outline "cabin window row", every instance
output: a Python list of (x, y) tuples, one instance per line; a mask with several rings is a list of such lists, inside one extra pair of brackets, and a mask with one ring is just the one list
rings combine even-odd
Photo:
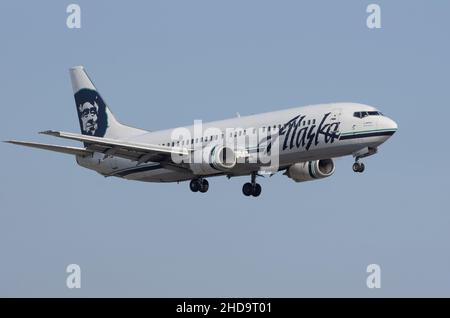
[[(224, 132), (220, 135), (214, 135), (205, 137), (195, 138), (173, 142), (163, 143), (159, 145), (166, 146), (170, 146), (174, 147), (175, 145), (182, 146), (197, 143), (200, 141), (201, 143), (216, 140), (220, 139), (218, 138), (224, 139)], [(265, 126), (261, 127), (263, 133), (267, 131), (267, 133), (277, 128), (280, 130), (283, 126), (284, 128), (288, 125), (284, 124), (284, 125), (279, 124), (277, 125), (269, 126)], [(231, 137), (245, 136), (249, 134), (248, 133), (247, 129), (243, 129), (238, 131), (232, 132), (228, 135)], [(298, 126), (305, 125), (315, 124), (316, 120), (314, 119), (312, 120), (305, 120), (301, 123), (298, 123)], [(256, 128), (252, 128), (252, 134), (256, 134)]]

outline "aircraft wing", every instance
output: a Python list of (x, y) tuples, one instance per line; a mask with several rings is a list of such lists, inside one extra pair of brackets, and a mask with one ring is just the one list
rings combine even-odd
[(72, 147), (55, 145), (38, 143), (21, 141), (12, 140), (10, 141), (5, 141), (5, 142), (18, 145), (47, 150), (74, 155), (81, 155), (83, 156), (92, 154), (93, 152), (88, 150), (84, 148)]
[(100, 152), (106, 155), (112, 155), (128, 159), (142, 163), (150, 161), (158, 162), (163, 161), (170, 161), (171, 155), (187, 156), (189, 153), (187, 149), (175, 148), (164, 146), (138, 143), (119, 139), (112, 139), (86, 135), (64, 132), (48, 130), (40, 133), (43, 134), (84, 142), (87, 151), (91, 152)]

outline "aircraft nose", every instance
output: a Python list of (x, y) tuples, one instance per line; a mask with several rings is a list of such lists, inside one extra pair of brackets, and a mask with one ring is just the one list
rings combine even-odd
[(393, 134), (397, 131), (398, 127), (397, 123), (395, 121), (388, 117), (384, 117), (383, 121), (382, 122), (383, 129), (389, 130)]
[(396, 122), (392, 119), (391, 118), (387, 118), (388, 120), (388, 124), (387, 122), (388, 129), (391, 129), (396, 131), (398, 128), (398, 126)]

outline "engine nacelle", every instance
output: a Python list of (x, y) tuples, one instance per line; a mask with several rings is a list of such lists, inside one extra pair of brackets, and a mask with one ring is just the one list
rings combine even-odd
[(335, 169), (335, 165), (333, 159), (324, 159), (320, 160), (306, 162), (298, 163), (292, 165), (286, 170), (285, 175), (292, 179), (296, 182), (301, 182), (324, 178), (330, 176), (334, 173)]
[(237, 160), (236, 154), (233, 149), (229, 147), (218, 145), (211, 145), (201, 150), (200, 149), (201, 153), (194, 154), (190, 164), (190, 167), (194, 174), (201, 175), (214, 174), (220, 172), (224, 172), (228, 171), (232, 169), (236, 166)]

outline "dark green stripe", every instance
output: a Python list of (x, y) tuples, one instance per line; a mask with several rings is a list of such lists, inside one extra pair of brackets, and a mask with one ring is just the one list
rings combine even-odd
[(340, 136), (340, 140), (344, 140), (362, 138), (372, 137), (381, 136), (390, 136), (394, 134), (396, 132), (394, 131), (377, 131), (379, 132), (366, 133), (351, 135), (342, 135)]

